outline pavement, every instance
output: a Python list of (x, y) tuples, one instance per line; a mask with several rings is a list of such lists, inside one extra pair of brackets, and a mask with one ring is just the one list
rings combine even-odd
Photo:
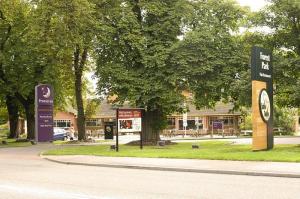
[(300, 178), (300, 163), (267, 162), (249, 161), (235, 161), (213, 160), (176, 159), (160, 158), (147, 158), (125, 157), (109, 157), (93, 156), (77, 155), (55, 156), (45, 156), (41, 155), (42, 158), (53, 162), (70, 165), (80, 165), (100, 167), (117, 168), (137, 169), (148, 170), (170, 171), (181, 172), (206, 173), (217, 174), (243, 175), (258, 176), (283, 177), (290, 178)]
[[(110, 157), (78, 155), (54, 156), (48, 156), (40, 155), (40, 157), (46, 160), (67, 165), (78, 165), (113, 168), (125, 168), (130, 169), (151, 170), (185, 172), (199, 173), (222, 174), (240, 175), (261, 176), (283, 177), (294, 178), (300, 178), (300, 163), (271, 162), (251, 161), (204, 160), (188, 159), (151, 158), (121, 157)], [(37, 154), (43, 151), (55, 148), (70, 147), (73, 145), (61, 145), (61, 146), (50, 144), (39, 144), (34, 147), (26, 147), (28, 152)], [(300, 137), (284, 137), (282, 138), (278, 137), (274, 139), (274, 144), (300, 144)], [(224, 139), (214, 139), (220, 141), (232, 141), (237, 144), (250, 144), (252, 140), (251, 138), (228, 138)], [(173, 139), (174, 142), (201, 142), (207, 139), (199, 139), (197, 140), (190, 138), (183, 139), (177, 138), (177, 140)], [(126, 143), (137, 138), (136, 136), (120, 136), (121, 143)], [(110, 142), (96, 143), (86, 143), (83, 145), (106, 144), (114, 144), (114, 141)]]
[[(281, 177), (296, 178), (300, 178), (300, 163), (271, 162), (253, 161), (238, 161), (216, 160), (207, 160), (185, 159), (154, 158), (119, 157), (107, 157), (97, 156), (77, 155), (55, 156), (47, 156), (41, 155), (42, 158), (53, 162), (70, 165), (79, 165), (103, 167), (116, 168), (141, 169), (146, 170), (174, 171), (181, 172), (206, 173), (239, 175), (262, 176)], [(300, 137), (277, 137), (273, 140), (275, 144), (300, 144)], [(238, 144), (250, 144), (252, 140), (251, 138), (229, 138), (225, 139), (215, 139), (220, 141), (224, 140), (228, 141), (232, 141)], [(187, 138), (187, 139), (172, 140), (176, 142), (198, 142), (205, 141), (205, 139), (196, 140)], [(133, 136), (125, 136), (121, 138), (121, 142), (124, 143), (137, 138)], [(114, 142), (110, 143), (114, 145)]]

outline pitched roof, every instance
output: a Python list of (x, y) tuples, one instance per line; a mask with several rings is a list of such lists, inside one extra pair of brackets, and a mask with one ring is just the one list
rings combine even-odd
[[(195, 116), (214, 115), (240, 115), (241, 113), (236, 111), (232, 112), (233, 106), (232, 104), (225, 104), (220, 102), (216, 104), (216, 106), (212, 109), (207, 109), (205, 108), (198, 110), (196, 108), (192, 103), (188, 103), (189, 112), (188, 113), (189, 116)], [(112, 118), (116, 117), (116, 106), (115, 106), (107, 101), (108, 100), (103, 100), (96, 110), (96, 115), (92, 117), (95, 118)], [(175, 113), (171, 115), (174, 116), (182, 116), (182, 113)], [(129, 104), (125, 104), (122, 108), (130, 108)]]
[[(218, 102), (215, 106), (214, 108), (203, 108), (198, 110), (192, 103), (188, 103), (188, 105), (187, 105), (189, 110), (188, 115), (191, 116), (196, 116), (213, 115), (241, 115), (241, 113), (237, 111), (232, 111), (233, 107), (234, 107), (233, 104), (227, 104), (220, 102)], [(174, 116), (180, 116), (183, 114), (181, 113), (175, 113), (171, 115)]]
[[(101, 103), (97, 108), (96, 113), (94, 117), (97, 118), (112, 118), (116, 117), (116, 110), (117, 106), (112, 104), (113, 103), (109, 103), (106, 99), (101, 102)], [(120, 108), (130, 108), (130, 106), (126, 103)], [(120, 107), (119, 105), (118, 107)]]

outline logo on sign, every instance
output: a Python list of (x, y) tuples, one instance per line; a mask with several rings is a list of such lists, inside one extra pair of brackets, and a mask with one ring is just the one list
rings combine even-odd
[(266, 90), (264, 89), (262, 90), (261, 91), (259, 97), (259, 104), (260, 112), (261, 116), (264, 121), (264, 122), (268, 122), (270, 118), (271, 112), (271, 106), (269, 96)]
[(49, 87), (42, 87), (41, 91), (42, 89), (42, 96), (45, 98), (49, 98), (51, 95), (51, 91)]

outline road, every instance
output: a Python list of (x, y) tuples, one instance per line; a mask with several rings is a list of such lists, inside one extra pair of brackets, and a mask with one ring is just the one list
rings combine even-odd
[(36, 146), (21, 148), (0, 148), (0, 199), (98, 199), (125, 199), (129, 198), (140, 199), (161, 199), (165, 198), (176, 199), (188, 199), (192, 198), (209, 199), (227, 198), (231, 199), (236, 198), (246, 199), (250, 198), (269, 199), (281, 199), (288, 198), (295, 199), (300, 198), (300, 179), (228, 175), (210, 174), (188, 173), (161, 171), (156, 171), (125, 169), (79, 166), (58, 164), (41, 159), (37, 154), (40, 151), (52, 147), (48, 145), (40, 145)]

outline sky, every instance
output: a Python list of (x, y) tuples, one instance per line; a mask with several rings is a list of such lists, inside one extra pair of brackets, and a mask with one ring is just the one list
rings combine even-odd
[(249, 6), (252, 12), (253, 11), (257, 11), (267, 4), (265, 0), (238, 0), (236, 1), (240, 3), (240, 5), (245, 6)]

